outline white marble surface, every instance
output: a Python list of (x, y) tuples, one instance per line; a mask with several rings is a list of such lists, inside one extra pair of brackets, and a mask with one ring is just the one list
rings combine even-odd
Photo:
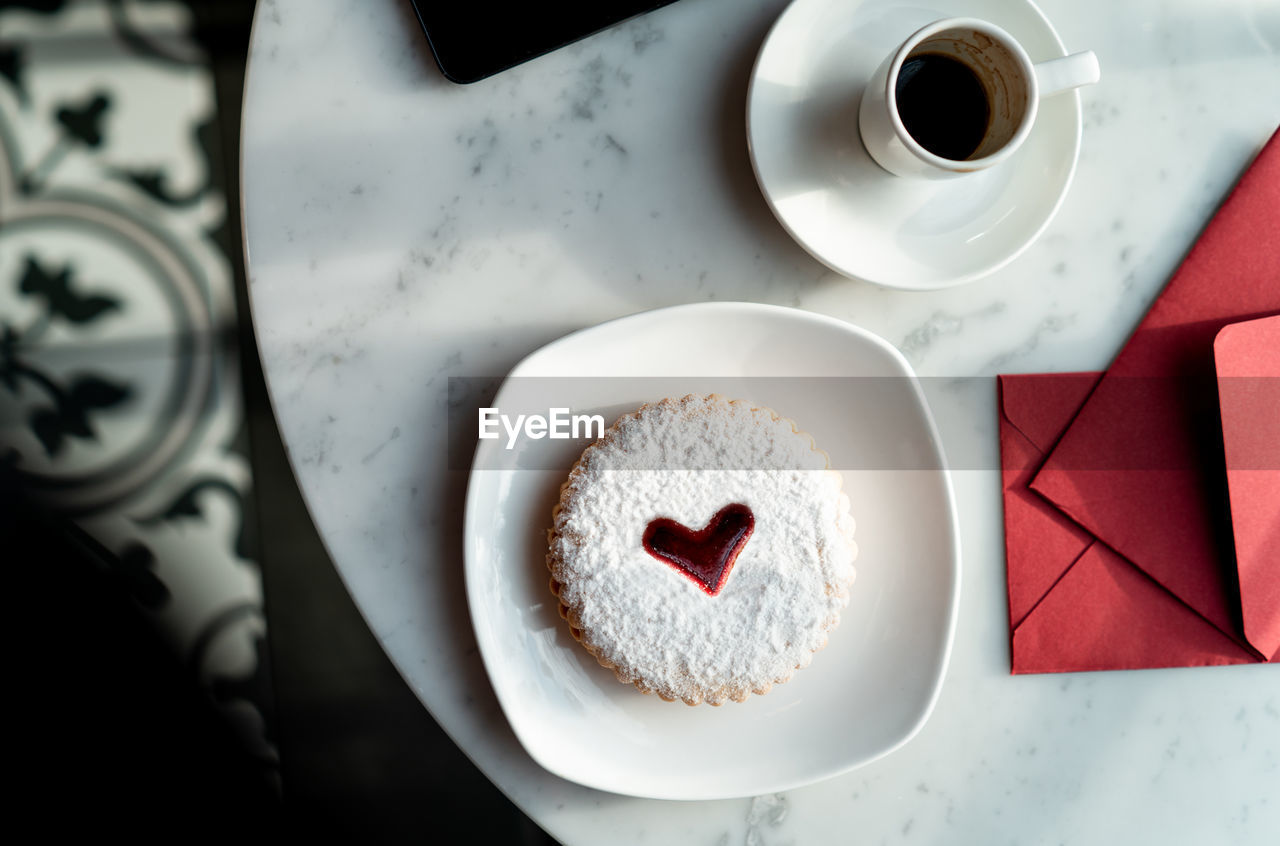
[[(1280, 672), (1269, 666), (1028, 677), (1009, 677), (998, 476), (992, 469), (956, 473), (965, 565), (960, 617), (951, 668), (934, 717), (905, 749), (851, 774), (779, 796), (697, 803), (645, 801), (596, 792), (550, 777), (521, 751), (499, 711), (475, 653), (461, 582), (460, 510), (465, 474), (445, 469), (445, 388), (450, 375), (501, 374), (531, 350), (570, 330), (650, 307), (715, 298), (795, 305), (855, 322), (898, 345), (922, 375), (956, 376), (1105, 367), (1243, 167), (1280, 121), (1280, 5), (1270, 0), (1145, 0), (1042, 3), (1069, 48), (1097, 51), (1104, 81), (1083, 93), (1085, 131), (1075, 184), (1043, 237), (1009, 267), (968, 286), (926, 294), (889, 291), (833, 275), (788, 239), (758, 195), (745, 149), (743, 107), (749, 69), (769, 25), (784, 1), (686, 0), (475, 86), (457, 87), (440, 77), (405, 0), (262, 0), (257, 13), (246, 96), (243, 179), (254, 318), (276, 412), (309, 506), (338, 567), (377, 636), (433, 715), (488, 775), (541, 825), (566, 842), (801, 843), (840, 841), (950, 843), (1271, 843), (1280, 827)], [(994, 390), (970, 401), (958, 427), (995, 461)]]

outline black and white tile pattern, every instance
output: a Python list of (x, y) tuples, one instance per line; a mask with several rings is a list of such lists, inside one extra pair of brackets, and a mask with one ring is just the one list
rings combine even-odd
[(191, 32), (191, 13), (179, 2), (11, 2), (0, 5), (0, 483), (68, 527), (125, 586), (155, 630), (232, 723), (271, 779), (279, 766), (271, 733), (261, 575), (245, 539), (245, 500), (253, 481), (246, 456), (234, 445), (244, 422), (236, 350), (233, 275), (216, 237), (226, 220), (226, 200), (215, 184), (213, 154), (217, 118), (211, 73)]

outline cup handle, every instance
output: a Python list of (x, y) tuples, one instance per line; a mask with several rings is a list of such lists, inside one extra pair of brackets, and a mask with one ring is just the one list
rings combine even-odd
[(1091, 50), (1077, 53), (1038, 63), (1034, 65), (1040, 96), (1044, 97), (1067, 90), (1098, 82), (1100, 78), (1100, 69), (1096, 55)]

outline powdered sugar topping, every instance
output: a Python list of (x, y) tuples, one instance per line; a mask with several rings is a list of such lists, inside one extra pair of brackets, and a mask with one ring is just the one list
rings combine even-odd
[[(837, 474), (827, 469), (825, 455), (815, 450), (810, 438), (770, 412), (715, 396), (665, 400), (621, 419), (597, 444), (586, 450), (566, 485), (556, 517), (549, 561), (572, 625), (582, 630), (582, 641), (623, 679), (670, 698), (717, 703), (764, 691), (810, 661), (838, 620), (854, 575), (853, 521)], [(663, 516), (694, 530), (705, 526), (714, 514), (732, 502), (750, 507), (756, 525), (719, 595), (713, 596), (642, 548), (642, 537), (650, 521)]]

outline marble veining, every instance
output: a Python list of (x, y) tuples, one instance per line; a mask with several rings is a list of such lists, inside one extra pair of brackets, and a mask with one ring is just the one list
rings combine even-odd
[[(550, 776), (525, 756), (502, 717), (475, 652), (460, 574), (463, 472), (446, 468), (447, 377), (501, 375), (533, 349), (577, 328), (635, 311), (696, 300), (746, 300), (797, 306), (852, 321), (898, 344), (922, 377), (990, 377), (997, 373), (1097, 369), (1107, 365), (1280, 115), (1261, 92), (1280, 90), (1280, 4), (1270, 1), (1133, 0), (1123, 4), (1047, 0), (1041, 5), (1068, 47), (1096, 50), (1104, 80), (1082, 94), (1086, 128), (1071, 192), (1041, 239), (1009, 266), (977, 283), (926, 294), (890, 291), (833, 275), (790, 240), (760, 197), (747, 156), (743, 110), (751, 62), (784, 0), (684, 0), (476, 85), (454, 86), (437, 73), (407, 1), (263, 0), (258, 8), (246, 95), (243, 176), (252, 306), (265, 369), (293, 465), (330, 553), (378, 638), (431, 712), (487, 774), (539, 823), (566, 842), (870, 843), (1270, 843), (1280, 826), (1280, 673), (1267, 666), (1010, 678), (998, 475), (989, 469), (955, 473), (965, 566), (955, 652), (938, 707), (921, 734), (899, 752), (850, 774), (782, 795), (715, 802), (663, 803), (593, 792)], [(994, 391), (953, 397), (976, 455), (994, 456)]]

